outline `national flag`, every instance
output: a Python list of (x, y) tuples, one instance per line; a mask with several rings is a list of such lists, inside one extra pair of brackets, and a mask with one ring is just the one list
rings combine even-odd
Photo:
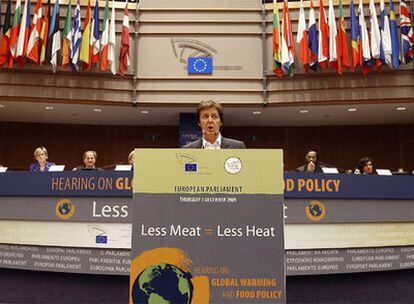
[(325, 69), (327, 69), (328, 65), (329, 51), (329, 27), (327, 23), (326, 18), (325, 12), (322, 0), (320, 0), (319, 3), (319, 13), (318, 34), (319, 32), (318, 41), (318, 62), (321, 67)]
[(303, 5), (303, 1), (301, 0), (300, 7), (298, 26), (297, 33), (297, 42), (299, 45), (299, 56), (305, 70), (307, 73), (309, 70), (309, 55), (308, 40), (308, 36), (306, 24), (305, 14)]
[(409, 4), (407, 0), (400, 0), (400, 25), (402, 44), (402, 61), (406, 64), (410, 63), (413, 60), (414, 54), (413, 46), (414, 42), (414, 37), (413, 26), (411, 22), (409, 8)]
[(310, 67), (311, 69), (316, 71), (317, 70), (318, 62), (318, 35), (316, 25), (315, 13), (314, 12), (313, 0), (311, 0), (310, 3), (309, 15), (308, 34), (308, 45), (310, 52)]
[(8, 0), (6, 9), (6, 13), (4, 18), (3, 31), (3, 35), (1, 39), (0, 46), (0, 69), (5, 63), (9, 62), (10, 54), (10, 47), (11, 25), (11, 0)]
[(69, 0), (65, 22), (65, 24), (63, 32), (63, 36), (62, 55), (62, 66), (66, 68), (69, 64), (71, 59), (70, 52), (71, 41), (72, 29), (71, 25), (72, 19), (72, 9), (71, 0)]
[(41, 47), (39, 63), (42, 64), (47, 58), (47, 51), (48, 33), (49, 29), (50, 11), (50, 0), (48, 0), (47, 6), (45, 10), (45, 13), (43, 17), (41, 35), (40, 34), (41, 40)]
[(390, 28), (391, 36), (392, 56), (392, 64), (394, 68), (399, 68), (400, 66), (400, 61), (399, 57), (400, 49), (398, 34), (396, 19), (394, 9), (393, 0), (390, 0), (389, 5), (390, 3)]
[(354, 5), (353, 0), (351, 0), (350, 3), (350, 18), (351, 38), (352, 60), (352, 69), (353, 73), (355, 71), (358, 64), (361, 65), (360, 58), (360, 32), (357, 18), (356, 18)]
[(61, 46), (61, 39), (59, 21), (59, 0), (55, 0), (54, 8), (53, 13), (50, 24), (49, 33), (49, 42), (51, 46), (51, 63), (53, 71), (53, 73), (55, 73), (57, 68), (58, 62), (58, 51), (60, 50)]
[(283, 8), (282, 31), (282, 68), (285, 73), (293, 77), (293, 71), (295, 55), (295, 47), (293, 38), (292, 29), (289, 10), (288, 7), (288, 0), (285, 0), (284, 3)]
[(370, 30), (371, 54), (377, 68), (380, 68), (381, 65), (380, 54), (381, 37), (379, 25), (377, 17), (377, 12), (374, 4), (374, 0), (370, 0), (369, 6), (370, 14)]
[(116, 46), (116, 42), (115, 21), (115, 7), (114, 0), (112, 0), (112, 8), (110, 24), (109, 35), (108, 59), (109, 67), (114, 76), (116, 73), (116, 63), (115, 58)]
[(277, 0), (273, 0), (273, 70), (274, 74), (280, 77), (282, 77), (283, 73), (283, 71), (281, 67), (281, 32), (280, 25), (279, 12)]
[(2, 18), (1, 19), (2, 14), (1, 11), (2, 5), (2, 1), (0, 0), (0, 32), (1, 30), (1, 20)]
[(91, 55), (90, 46), (90, 33), (91, 21), (90, 14), (91, 16), (90, 0), (88, 0), (88, 3), (85, 17), (83, 30), (82, 35), (82, 39), (80, 51), (80, 59), (83, 63), (83, 70), (89, 70), (90, 68), (90, 64), (91, 60), (90, 55)]
[(100, 40), (99, 19), (99, 5), (98, 0), (95, 0), (95, 4), (94, 13), (91, 26), (90, 46), (91, 54), (91, 65), (95, 64), (95, 63), (99, 62), (100, 43), (99, 38)]
[(380, 9), (381, 13), (380, 18), (381, 22), (380, 26), (381, 40), (381, 49), (380, 47), (381, 55), (381, 59), (385, 61), (391, 68), (392, 66), (392, 52), (391, 35), (390, 28), (389, 19), (387, 15), (386, 8), (384, 2), (384, 0), (380, 0)]
[(348, 69), (350, 68), (349, 57), (349, 52), (347, 39), (345, 27), (344, 13), (343, 12), (342, 0), (339, 0), (339, 9), (338, 30), (338, 44), (337, 42), (338, 58), (340, 59), (342, 66), (344, 66)]
[(103, 20), (102, 24), (103, 24), (101, 40), (100, 44), (101, 50), (101, 62), (100, 67), (102, 71), (106, 71), (108, 67), (108, 53), (109, 33), (109, 0), (106, 0), (106, 3), (103, 16)]
[(38, 64), (39, 62), (39, 56), (41, 44), (40, 37), (40, 35), (42, 27), (42, 17), (43, 12), (42, 5), (42, 0), (37, 0), (37, 2), (33, 17), (29, 39), (26, 57), (33, 62)]
[(80, 47), (82, 39), (81, 28), (80, 4), (80, 0), (78, 0), (75, 10), (73, 20), (72, 32), (70, 49), (71, 67), (73, 71), (78, 71), (79, 67), (79, 57)]
[(130, 46), (129, 25), (128, 0), (126, 0), (125, 3), (123, 22), (122, 32), (121, 37), (121, 45), (119, 59), (119, 74), (121, 75), (125, 75), (130, 64), (130, 56), (129, 52)]
[(371, 64), (372, 66), (369, 39), (367, 28), (364, 15), (363, 8), (362, 0), (359, 0), (359, 6), (358, 10), (359, 18), (360, 35), (361, 39), (360, 50), (360, 60), (362, 68), (363, 74), (365, 75), (371, 71)]
[(329, 62), (330, 66), (334, 68), (339, 74), (342, 74), (342, 67), (339, 57), (338, 59), (337, 46), (337, 34), (336, 21), (333, 6), (332, 0), (329, 0), (328, 23), (329, 21)]
[(13, 68), (14, 61), (17, 57), (17, 53), (18, 35), (20, 30), (21, 14), (21, 0), (17, 0), (15, 8), (13, 22), (11, 31), (10, 42), (10, 51), (9, 64), (9, 68)]
[(22, 68), (23, 67), (25, 62), (24, 57), (26, 56), (28, 41), (30, 30), (30, 0), (26, 0), (25, 5), (23, 11), (23, 15), (21, 21), (18, 39), (17, 45), (17, 49), (16, 60), (19, 64)]

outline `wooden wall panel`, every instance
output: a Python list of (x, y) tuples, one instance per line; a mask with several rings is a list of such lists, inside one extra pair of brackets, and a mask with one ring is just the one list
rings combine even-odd
[[(248, 148), (277, 148), (284, 149), (285, 169), (290, 171), (302, 164), (306, 151), (313, 149), (319, 152), (321, 161), (345, 169), (350, 169), (356, 167), (360, 156), (370, 156), (374, 158), (377, 167), (394, 170), (400, 166), (410, 170), (414, 170), (414, 125), (378, 125), (376, 126), (342, 126), (308, 127), (225, 127), (223, 132), (226, 136), (244, 140)], [(43, 124), (1, 122), (0, 127), (0, 163), (15, 170), (26, 170), (33, 159), (33, 150), (39, 146), (46, 146), (51, 160), (60, 164), (65, 164), (70, 169), (82, 163), (82, 155), (85, 150), (94, 149), (98, 152), (98, 165), (110, 167), (114, 164), (126, 162), (128, 153), (135, 147), (148, 148), (177, 148), (179, 128), (175, 126), (159, 126), (155, 127), (133, 126), (101, 126), (79, 125)], [(156, 137), (149, 141), (148, 137)]]

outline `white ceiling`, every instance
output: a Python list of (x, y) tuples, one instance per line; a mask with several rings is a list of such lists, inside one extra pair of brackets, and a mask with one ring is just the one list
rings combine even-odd
[[(403, 104), (397, 103), (393, 104), (345, 105), (270, 107), (265, 108), (259, 107), (225, 107), (225, 125), (232, 126), (303, 126), (326, 125), (349, 125), (372, 124), (407, 124), (414, 123), (414, 103)], [(16, 102), (0, 101), (0, 121), (48, 123), (105, 125), (179, 125), (179, 113), (184, 112), (194, 113), (194, 107), (146, 107), (106, 106), (59, 104), (44, 103)], [(397, 111), (396, 107), (406, 106), (406, 111)], [(261, 111), (261, 115), (254, 115), (253, 111)], [(350, 108), (357, 108), (354, 112), (347, 111)], [(301, 110), (308, 110), (308, 113), (300, 113)], [(141, 113), (144, 109), (148, 114)], [(53, 107), (53, 109), (46, 109), (46, 107)], [(100, 112), (93, 110), (100, 108)]]

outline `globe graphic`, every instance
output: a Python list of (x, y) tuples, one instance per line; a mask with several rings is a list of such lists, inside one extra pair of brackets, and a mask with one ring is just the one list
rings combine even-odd
[(316, 216), (320, 216), (322, 214), (322, 210), (320, 206), (318, 205), (311, 205), (310, 207), (312, 215)]
[(170, 303), (179, 304), (187, 304), (191, 303), (193, 289), (193, 285), (191, 281), (191, 275), (183, 271), (174, 265), (168, 264), (160, 264), (156, 265), (153, 265), (144, 270), (137, 278), (134, 283), (132, 289), (132, 295), (133, 303), (164, 304)]
[(69, 213), (71, 209), (71, 205), (67, 203), (63, 203), (63, 204), (59, 206), (59, 212), (63, 215), (65, 215)]

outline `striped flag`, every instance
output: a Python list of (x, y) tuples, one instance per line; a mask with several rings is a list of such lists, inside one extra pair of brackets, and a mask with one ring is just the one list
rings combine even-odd
[(23, 67), (25, 62), (24, 58), (25, 58), (27, 50), (28, 40), (29, 37), (31, 24), (30, 23), (30, 0), (26, 0), (25, 5), (23, 11), (23, 15), (21, 21), (18, 39), (17, 46), (17, 50), (16, 59), (20, 66)]
[(311, 0), (310, 3), (309, 15), (308, 34), (308, 45), (310, 52), (310, 68), (315, 71), (317, 70), (318, 64), (318, 35), (316, 27), (316, 22), (314, 10), (313, 1)]
[(73, 71), (78, 71), (79, 67), (79, 57), (80, 47), (82, 39), (81, 28), (80, 4), (80, 0), (78, 0), (75, 10), (73, 20), (72, 33), (70, 49), (70, 54), (71, 62), (70, 64)]
[(48, 0), (48, 2), (47, 6), (45, 10), (45, 13), (43, 17), (41, 35), (41, 46), (40, 57), (39, 61), (41, 65), (46, 59), (47, 48), (48, 36), (49, 27), (50, 13), (50, 0)]
[(377, 17), (377, 12), (373, 0), (370, 0), (369, 6), (370, 14), (370, 30), (371, 54), (377, 68), (381, 67), (380, 53), (381, 37), (379, 25)]
[(62, 57), (62, 65), (63, 67), (67, 67), (70, 63), (71, 58), (70, 51), (71, 41), (72, 29), (71, 25), (72, 19), (72, 9), (71, 0), (69, 0), (65, 22), (65, 24), (63, 32), (63, 36)]
[(106, 3), (103, 16), (103, 24), (101, 40), (100, 44), (101, 50), (101, 62), (100, 67), (102, 71), (106, 71), (108, 67), (108, 53), (109, 33), (109, 2), (110, 1), (106, 0)]
[(392, 63), (393, 67), (398, 69), (400, 66), (400, 57), (399, 59), (400, 49), (399, 40), (397, 26), (395, 14), (394, 9), (393, 0), (390, 0), (389, 5), (390, 3), (390, 29), (391, 35), (392, 55)]
[(37, 2), (33, 17), (29, 39), (28, 44), (27, 53), (26, 57), (33, 62), (37, 64), (39, 63), (40, 42), (40, 36), (42, 25), (42, 15), (43, 11), (42, 6), (42, 0), (37, 0)]
[(328, 16), (329, 28), (328, 26), (329, 32), (329, 65), (335, 69), (338, 73), (338, 74), (342, 74), (342, 67), (339, 57), (338, 59), (337, 46), (337, 34), (336, 21), (333, 6), (332, 0), (329, 0), (329, 7)]
[(88, 4), (87, 6), (82, 35), (82, 39), (80, 51), (80, 59), (83, 63), (83, 70), (89, 70), (91, 66), (90, 61), (91, 63), (91, 57), (90, 59), (91, 54), (90, 45), (91, 20), (90, 14), (91, 16), (90, 0), (88, 0)]
[(381, 46), (380, 50), (382, 55), (380, 56), (391, 68), (392, 66), (392, 53), (391, 36), (389, 20), (387, 14), (384, 2), (384, 0), (380, 0), (380, 8), (381, 14), (380, 18), (381, 22), (380, 26), (381, 40)]
[(371, 71), (371, 54), (370, 49), (369, 38), (366, 24), (364, 15), (363, 8), (362, 0), (359, 0), (359, 6), (358, 10), (359, 18), (360, 36), (361, 38), (360, 51), (360, 55), (361, 59), (360, 60), (362, 67), (363, 74), (365, 75)]
[(300, 5), (300, 9), (298, 25), (297, 34), (297, 42), (299, 45), (299, 56), (302, 63), (306, 72), (310, 71), (309, 70), (309, 55), (308, 40), (308, 36), (306, 24), (305, 14), (303, 5), (303, 1), (301, 0)]
[(95, 64), (95, 63), (99, 62), (100, 43), (99, 16), (99, 5), (98, 0), (95, 0), (95, 4), (94, 13), (92, 20), (91, 29), (90, 43), (91, 57), (91, 65)]
[(320, 0), (319, 3), (319, 13), (318, 34), (319, 32), (318, 41), (319, 45), (318, 46), (318, 62), (321, 67), (325, 69), (327, 69), (328, 66), (327, 61), (328, 63), (329, 51), (329, 27), (327, 23), (326, 18), (325, 12), (322, 0)]
[(115, 58), (116, 46), (116, 42), (115, 21), (115, 9), (114, 0), (112, 0), (112, 8), (110, 24), (109, 35), (108, 59), (110, 69), (114, 76), (116, 73), (116, 63)]
[(349, 57), (349, 52), (346, 33), (345, 27), (346, 28), (345, 24), (344, 15), (343, 11), (342, 0), (339, 0), (339, 9), (338, 30), (338, 41), (337, 45), (338, 53), (338, 58), (340, 59), (342, 66), (344, 66), (348, 69), (350, 68)]
[(357, 18), (356, 18), (354, 5), (353, 0), (351, 0), (350, 3), (350, 19), (351, 37), (352, 59), (352, 69), (353, 73), (355, 71), (358, 64), (361, 65), (360, 58), (360, 32)]
[(283, 10), (282, 29), (282, 68), (285, 73), (293, 77), (293, 71), (295, 55), (295, 47), (293, 38), (292, 29), (289, 10), (288, 7), (288, 0), (284, 0)]
[(49, 42), (51, 45), (51, 63), (53, 71), (53, 73), (55, 73), (57, 68), (58, 62), (58, 51), (60, 50), (61, 46), (61, 39), (59, 23), (59, 0), (55, 0), (54, 8), (53, 13), (50, 24), (49, 33)]
[(283, 71), (281, 67), (281, 36), (280, 25), (279, 12), (277, 0), (273, 0), (273, 71), (276, 76), (281, 77), (283, 76)]
[(3, 35), (1, 39), (0, 46), (0, 69), (5, 64), (9, 62), (10, 56), (10, 47), (11, 25), (11, 0), (8, 0), (6, 10), (3, 27)]
[(9, 68), (12, 68), (14, 64), (14, 61), (17, 57), (17, 51), (18, 35), (20, 30), (21, 14), (21, 0), (17, 0), (16, 4), (15, 9), (12, 27), (11, 29), (10, 44)]
[(409, 10), (409, 5), (408, 1), (404, 0), (400, 0), (400, 25), (402, 44), (402, 61), (406, 64), (410, 63), (413, 59), (414, 53), (413, 47), (414, 41), (414, 37), (413, 26), (411, 22)]
[(125, 75), (130, 64), (130, 56), (129, 52), (130, 46), (129, 25), (128, 1), (126, 0), (125, 3), (123, 22), (122, 32), (121, 37), (121, 45), (119, 59), (119, 74), (121, 75)]

